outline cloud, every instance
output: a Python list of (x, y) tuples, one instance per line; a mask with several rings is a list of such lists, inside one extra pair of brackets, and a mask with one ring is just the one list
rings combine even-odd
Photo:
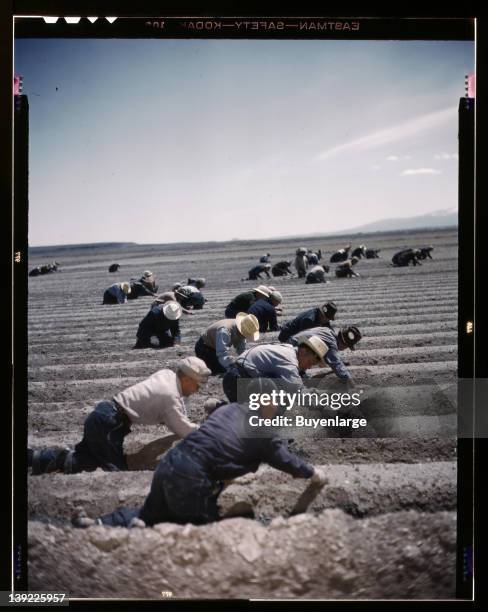
[(407, 169), (402, 172), (401, 175), (405, 176), (410, 175), (434, 175), (441, 174), (441, 171), (433, 168), (419, 168), (415, 169)]
[(317, 155), (317, 160), (324, 160), (345, 152), (360, 152), (404, 140), (442, 125), (457, 118), (457, 106), (449, 107), (449, 108), (419, 116), (403, 123), (381, 130), (372, 133), (323, 151)]
[(456, 153), (450, 154), (446, 153), (443, 153), (439, 154), (435, 154), (434, 157), (435, 159), (440, 160), (449, 160), (453, 159), (458, 160), (458, 154)]
[(385, 158), (388, 161), (399, 161), (400, 158), (398, 156), (394, 155), (390, 155)]

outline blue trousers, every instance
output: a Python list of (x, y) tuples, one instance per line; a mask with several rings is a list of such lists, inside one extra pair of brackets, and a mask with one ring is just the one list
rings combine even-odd
[(219, 511), (217, 503), (217, 499), (223, 488), (223, 483), (211, 480), (205, 472), (204, 468), (184, 449), (184, 444), (180, 443), (178, 447), (173, 448), (162, 457), (154, 474), (149, 494), (141, 509), (121, 507), (114, 512), (100, 517), (101, 522), (106, 525), (127, 527), (131, 519), (136, 516), (141, 519), (149, 526), (162, 522), (203, 524), (219, 520)]
[(109, 401), (100, 401), (84, 422), (84, 434), (82, 440), (75, 447), (74, 452), (53, 448), (43, 449), (33, 465), (33, 474), (37, 474), (60, 470), (66, 473), (77, 473), (83, 471), (92, 471), (100, 467), (106, 471), (114, 471), (127, 470), (126, 460), (123, 451), (123, 442), (125, 437), (130, 431), (130, 427), (123, 419), (116, 409), (113, 403)]

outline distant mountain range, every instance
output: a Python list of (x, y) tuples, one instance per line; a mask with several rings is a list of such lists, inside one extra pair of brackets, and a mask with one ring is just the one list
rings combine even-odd
[(428, 214), (410, 217), (390, 218), (380, 220), (333, 233), (333, 235), (355, 233), (366, 233), (390, 231), (398, 231), (412, 229), (422, 229), (458, 226), (458, 213), (457, 209), (441, 209)]
[[(376, 221), (351, 228), (334, 232), (318, 232), (307, 234), (264, 238), (257, 241), (276, 240), (276, 241), (297, 238), (332, 236), (395, 231), (400, 231), (456, 227), (458, 223), (458, 210), (453, 208), (439, 210), (423, 215), (409, 217), (389, 218)], [(62, 251), (74, 249), (101, 249), (120, 248), (132, 246), (143, 246), (142, 243), (126, 242), (109, 242), (105, 243), (92, 243), (29, 247), (29, 252), (39, 254), (45, 251)], [(250, 241), (236, 238), (231, 241), (222, 241), (227, 242), (237, 241), (242, 243)], [(207, 243), (211, 242), (216, 244), (220, 241), (206, 241), (202, 240), (197, 243)], [(143, 244), (147, 247), (152, 245)], [(181, 245), (186, 243), (175, 243)]]

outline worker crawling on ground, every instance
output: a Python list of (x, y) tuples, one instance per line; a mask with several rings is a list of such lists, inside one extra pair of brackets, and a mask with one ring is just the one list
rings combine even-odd
[(249, 270), (248, 274), (248, 278), (240, 279), (244, 281), (247, 280), (257, 280), (262, 278), (261, 274), (265, 274), (267, 278), (271, 278), (270, 272), (271, 268), (271, 263), (260, 263)]
[(330, 260), (331, 263), (336, 263), (346, 261), (349, 257), (349, 253), (351, 249), (352, 245), (350, 244), (345, 247), (336, 251), (331, 255)]
[(133, 348), (137, 349), (146, 348), (165, 348), (181, 344), (181, 334), (179, 320), (182, 314), (182, 307), (175, 301), (170, 300), (166, 302), (152, 307), (145, 317), (140, 322), (136, 336), (137, 338), (136, 343)]
[(269, 298), (270, 293), (269, 288), (263, 285), (259, 285), (259, 286), (249, 291), (238, 294), (227, 306), (225, 310), (225, 317), (229, 319), (231, 318), (235, 318), (239, 312), (243, 312), (247, 313), (249, 309), (258, 299), (265, 298), (265, 299)]
[(365, 245), (360, 245), (354, 249), (353, 250), (351, 254), (351, 255), (356, 257), (360, 259), (363, 257), (366, 258), (366, 253), (367, 249)]
[(130, 283), (128, 282), (122, 282), (120, 283), (115, 283), (106, 289), (103, 295), (103, 304), (122, 304), (127, 302), (128, 296), (131, 292)]
[[(180, 283), (176, 283), (173, 287), (173, 292), (178, 303), (186, 310), (201, 310), (206, 302), (206, 300), (199, 288), (195, 285), (181, 285)], [(200, 287), (202, 286), (200, 281), (199, 283)]]
[[(256, 413), (263, 418), (271, 418), (286, 411), (274, 401), (259, 404), (258, 411), (251, 411), (248, 402), (223, 404), (213, 411), (198, 429), (187, 436), (162, 457), (154, 474), (149, 494), (141, 508), (122, 507), (113, 512), (94, 519), (84, 516), (73, 518), (73, 524), (78, 527), (89, 527), (93, 525), (102, 525), (132, 527), (145, 527), (164, 522), (203, 524), (217, 521), (222, 518), (218, 506), (218, 498), (223, 489), (233, 480), (248, 473), (257, 471), (261, 463), (265, 463), (296, 478), (311, 479), (311, 484), (321, 487), (328, 481), (324, 472), (307, 463), (289, 450), (286, 442), (271, 430), (262, 429), (259, 436), (243, 433), (249, 431), (249, 416)], [(270, 394), (277, 389), (273, 381), (256, 379), (251, 384), (247, 392), (261, 398), (262, 394)]]
[(335, 273), (337, 278), (343, 278), (358, 277), (361, 275), (352, 268), (359, 262), (359, 258), (353, 256), (352, 258), (345, 261), (337, 267)]
[(302, 312), (293, 319), (282, 325), (280, 333), (278, 337), (279, 342), (286, 342), (292, 336), (308, 329), (317, 327), (326, 326), (331, 328), (331, 321), (333, 321), (337, 312), (337, 307), (334, 302), (330, 301), (320, 306), (313, 307)]
[(152, 272), (147, 269), (138, 280), (131, 279), (131, 290), (130, 299), (135, 299), (139, 297), (151, 296), (154, 297), (156, 296), (158, 289), (158, 285), (156, 284), (154, 276)]
[(320, 338), (327, 348), (321, 367), (329, 366), (339, 379), (343, 382), (348, 383), (352, 383), (352, 376), (346, 367), (338, 352), (343, 351), (348, 348), (354, 352), (355, 346), (360, 340), (362, 336), (358, 328), (354, 326), (343, 327), (337, 332), (326, 326), (321, 326), (302, 331), (288, 338), (285, 342), (297, 347), (304, 338), (309, 338), (313, 336)]
[(283, 299), (282, 294), (274, 289), (275, 290), (270, 291), (268, 298), (260, 298), (256, 300), (248, 310), (247, 313), (255, 316), (259, 323), (259, 330), (261, 333), (265, 333), (269, 331), (277, 331), (279, 328), (277, 321), (277, 315), (281, 313), (280, 305), (282, 304)]
[(260, 257), (259, 262), (264, 264), (269, 263), (270, 263), (271, 259), (271, 257), (270, 253), (265, 253), (267, 254), (264, 254)]
[(218, 374), (223, 373), (234, 363), (235, 359), (232, 353), (232, 348), (234, 348), (238, 356), (247, 348), (246, 341), (248, 339), (255, 342), (259, 339), (259, 320), (252, 314), (238, 313), (235, 319), (222, 319), (210, 325), (197, 341), (195, 345), (195, 352), (196, 356), (203, 360), (209, 368), (213, 374)]
[(239, 381), (251, 378), (265, 378), (278, 379), (284, 384), (298, 391), (305, 388), (301, 375), (314, 366), (325, 365), (323, 360), (327, 350), (327, 346), (317, 335), (300, 338), (296, 347), (289, 344), (258, 344), (243, 352), (227, 370), (223, 377), (223, 390), (227, 398), (232, 402), (237, 401)]
[(433, 246), (429, 246), (427, 247), (422, 247), (418, 250), (420, 251), (419, 258), (423, 260), (424, 260), (428, 258), (433, 259), (431, 255), (431, 253), (434, 248)]
[(407, 248), (400, 251), (394, 254), (392, 258), (392, 265), (395, 267), (408, 267), (412, 262), (412, 266), (421, 265), (420, 259), (421, 257), (421, 253), (420, 249)]
[(192, 278), (188, 278), (187, 283), (187, 285), (196, 287), (199, 290), (206, 286), (206, 279), (204, 278), (195, 278), (197, 279)]
[(326, 274), (329, 270), (329, 266), (323, 266), (318, 264), (312, 266), (307, 272), (306, 277), (305, 284), (327, 283)]
[(197, 425), (189, 421), (186, 415), (185, 398), (199, 391), (200, 387), (207, 382), (210, 372), (203, 361), (195, 357), (188, 357), (177, 363), (175, 372), (168, 369), (161, 369), (146, 379), (114, 395), (112, 399), (99, 402), (85, 420), (83, 438), (72, 451), (66, 449), (52, 448), (40, 450), (28, 450), (28, 465), (32, 467), (32, 474), (36, 475), (49, 472), (60, 471), (71, 474), (100, 468), (105, 471), (122, 471), (128, 469), (126, 457), (123, 451), (123, 444), (125, 436), (130, 433), (132, 425), (150, 425), (163, 424), (178, 437), (183, 438), (196, 429)]
[(291, 268), (291, 260), (284, 260), (278, 262), (272, 267), (271, 271), (273, 276), (276, 277), (286, 276), (288, 275), (293, 276), (293, 272)]

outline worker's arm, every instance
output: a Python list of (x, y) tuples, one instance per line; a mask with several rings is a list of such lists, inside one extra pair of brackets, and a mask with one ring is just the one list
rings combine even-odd
[(190, 422), (184, 414), (184, 407), (181, 398), (177, 398), (175, 397), (173, 402), (170, 407), (166, 407), (164, 413), (163, 422), (168, 428), (168, 429), (181, 438), (183, 438), (194, 430), (198, 428), (198, 425)]
[(285, 442), (277, 437), (269, 439), (265, 462), (266, 461), (271, 467), (290, 474), (296, 478), (311, 478), (314, 473), (314, 468), (289, 450)]
[(340, 358), (338, 350), (333, 346), (329, 346), (329, 347), (324, 359), (332, 369), (339, 379), (346, 382), (352, 379), (351, 375), (345, 366), (341, 358)]
[(216, 354), (220, 365), (226, 369), (233, 364), (235, 360), (231, 353), (232, 342), (231, 341), (231, 336), (229, 332), (226, 327), (222, 327), (216, 331)]
[(179, 320), (177, 320), (173, 322), (172, 330), (172, 334), (174, 339), (174, 344), (177, 345), (181, 344), (181, 331), (180, 327)]
[(273, 306), (272, 312), (270, 309), (269, 319), (269, 323), (268, 323), (270, 332), (271, 331), (278, 331), (279, 327), (278, 327), (276, 310)]

